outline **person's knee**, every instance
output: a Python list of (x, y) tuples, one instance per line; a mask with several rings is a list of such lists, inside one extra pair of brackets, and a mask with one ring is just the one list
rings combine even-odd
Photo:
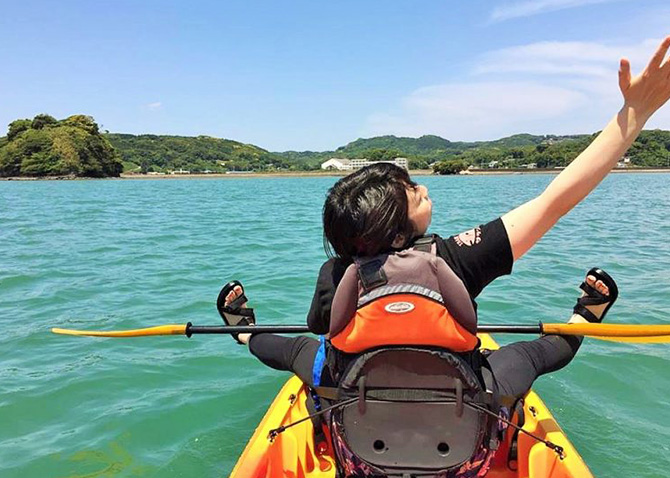
[(544, 366), (552, 371), (559, 369), (565, 366), (574, 358), (582, 343), (583, 337), (577, 336), (550, 335), (542, 338), (542, 339), (548, 347), (545, 347), (544, 356), (548, 363)]
[(289, 352), (290, 354), (290, 362), (294, 362), (303, 351), (309, 344), (313, 339), (303, 336), (299, 336), (294, 338)]

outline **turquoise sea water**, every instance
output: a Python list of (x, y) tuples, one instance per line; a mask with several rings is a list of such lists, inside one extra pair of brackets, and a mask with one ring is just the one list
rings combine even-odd
[[(105, 329), (135, 328), (170, 323), (219, 324), (214, 304), (220, 285), (234, 278), (243, 281), (262, 324), (303, 323), (320, 263), (324, 260), (319, 213), (328, 188), (336, 177), (142, 181), (0, 182), (0, 477), (226, 477), (286, 375), (264, 367), (227, 336), (164, 337), (127, 339), (99, 339), (50, 335), (50, 327)], [(670, 323), (670, 175), (624, 174), (611, 176), (516, 265), (513, 275), (497, 280), (480, 295), (480, 323), (529, 323), (564, 320), (570, 313), (583, 273), (593, 264), (607, 269), (617, 280), (622, 294), (608, 317), (612, 323)], [(670, 465), (670, 345), (628, 345), (587, 340), (575, 361), (567, 369), (539, 380), (536, 387), (597, 477), (661, 477)], [(422, 177), (434, 201), (433, 231), (448, 236), (492, 219), (538, 194), (553, 177), (545, 174), (496, 177)]]

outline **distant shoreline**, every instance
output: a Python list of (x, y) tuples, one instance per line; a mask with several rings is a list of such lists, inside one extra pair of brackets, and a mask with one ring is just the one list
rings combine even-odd
[[(538, 168), (534, 169), (482, 169), (466, 171), (461, 175), (505, 175), (528, 174), (559, 174), (564, 168), (555, 168), (543, 169)], [(641, 173), (670, 173), (670, 168), (615, 168), (610, 171), (610, 173), (632, 173), (636, 174)]]
[[(145, 175), (139, 174), (123, 174), (119, 177), (97, 178), (66, 176), (38, 177), (12, 177), (0, 178), (0, 181), (42, 181), (73, 180), (79, 181), (86, 180), (166, 180), (213, 179), (254, 178), (288, 178), (311, 177), (341, 177), (347, 175), (350, 171), (293, 171), (290, 172), (254, 173), (212, 174)], [(457, 176), (491, 176), (537, 174), (559, 174), (563, 169), (482, 169), (466, 171)], [(610, 173), (631, 173), (635, 174), (646, 173), (670, 173), (670, 168), (624, 168), (620, 169), (613, 169)], [(433, 176), (432, 170), (410, 170), (410, 176)]]

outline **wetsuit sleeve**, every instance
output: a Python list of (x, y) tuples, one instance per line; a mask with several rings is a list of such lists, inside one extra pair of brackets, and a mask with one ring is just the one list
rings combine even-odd
[(510, 274), (512, 270), (513, 258), (510, 242), (502, 220), (498, 219), (443, 240), (438, 240), (438, 253), (463, 281), (470, 295), (473, 299), (479, 295), (484, 288), (495, 279), (501, 276)]
[(341, 280), (346, 268), (338, 259), (333, 258), (324, 263), (319, 272), (313, 297), (309, 312), (307, 318), (307, 324), (311, 332), (319, 335), (323, 335), (329, 333), (331, 307), (337, 286)]

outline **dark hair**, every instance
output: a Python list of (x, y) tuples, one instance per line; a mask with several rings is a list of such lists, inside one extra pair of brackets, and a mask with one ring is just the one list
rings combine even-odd
[(378, 163), (363, 168), (337, 181), (330, 190), (323, 209), (324, 244), (327, 254), (332, 257), (334, 253), (347, 262), (351, 262), (354, 256), (372, 256), (392, 249), (392, 244), (398, 234), (404, 235), (408, 242), (412, 238), (414, 227), (408, 217), (408, 208), (407, 189), (418, 186), (410, 178), (407, 170), (390, 163)]

